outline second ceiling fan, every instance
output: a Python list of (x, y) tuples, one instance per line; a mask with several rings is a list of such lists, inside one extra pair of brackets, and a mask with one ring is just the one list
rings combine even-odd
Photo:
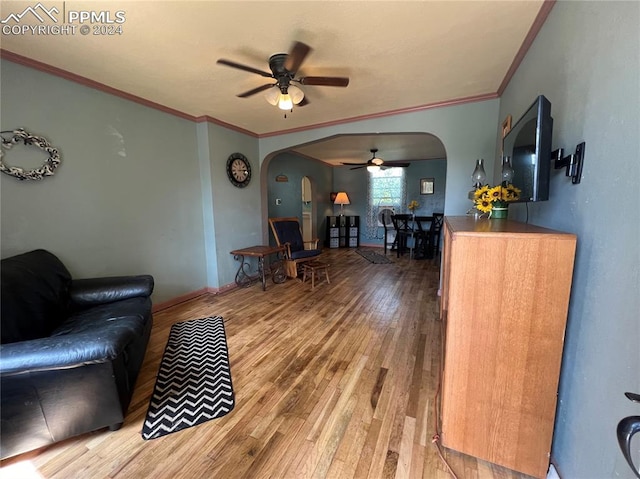
[(345, 77), (311, 76), (296, 77), (298, 70), (312, 49), (308, 45), (295, 41), (289, 53), (280, 53), (272, 55), (269, 59), (269, 66), (271, 73), (225, 59), (219, 59), (216, 63), (274, 79), (275, 83), (271, 82), (236, 95), (242, 99), (273, 88), (272, 92), (267, 92), (267, 101), (283, 110), (290, 110), (294, 105), (303, 106), (309, 103), (301, 89), (292, 83), (303, 85), (345, 87), (349, 85), (349, 78)]
[(370, 150), (372, 154), (372, 158), (365, 163), (347, 163), (343, 162), (342, 164), (348, 166), (354, 166), (351, 170), (362, 168), (378, 168), (385, 169), (391, 167), (406, 167), (410, 166), (410, 162), (392, 161), (385, 161), (375, 155), (378, 151), (377, 147)]

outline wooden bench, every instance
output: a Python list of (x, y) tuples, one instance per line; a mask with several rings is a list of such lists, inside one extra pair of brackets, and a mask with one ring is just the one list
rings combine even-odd
[(320, 273), (324, 271), (327, 283), (330, 284), (330, 281), (328, 271), (329, 264), (324, 262), (316, 261), (309, 261), (301, 265), (303, 269), (303, 275), (302, 282), (304, 283), (309, 275), (311, 279), (311, 289), (314, 290), (316, 276)]

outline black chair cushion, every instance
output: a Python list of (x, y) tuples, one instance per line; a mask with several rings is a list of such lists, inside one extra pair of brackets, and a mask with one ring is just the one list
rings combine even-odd
[(71, 277), (69, 272), (56, 256), (44, 250), (37, 250), (4, 259), (0, 263), (1, 283), (1, 309), (0, 314), (2, 318), (1, 339), (2, 344), (46, 337), (67, 318)]
[(307, 250), (302, 250), (292, 252), (291, 257), (293, 260), (312, 257), (319, 255), (321, 251), (317, 249)]
[(292, 254), (299, 251), (304, 250), (304, 245), (298, 221), (279, 221), (274, 224), (276, 229), (280, 244), (284, 245), (285, 243), (289, 243)]

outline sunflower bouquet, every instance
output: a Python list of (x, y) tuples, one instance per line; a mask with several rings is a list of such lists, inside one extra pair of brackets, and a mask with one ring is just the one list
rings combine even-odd
[(408, 208), (413, 214), (415, 211), (415, 209), (419, 208), (420, 205), (419, 204), (416, 200), (410, 200), (412, 201), (408, 204)]
[(518, 201), (521, 190), (516, 187), (512, 184), (506, 182), (500, 185), (494, 186), (485, 185), (477, 189), (474, 194), (474, 200), (476, 208), (483, 213), (492, 213), (495, 208), (506, 209), (509, 202)]

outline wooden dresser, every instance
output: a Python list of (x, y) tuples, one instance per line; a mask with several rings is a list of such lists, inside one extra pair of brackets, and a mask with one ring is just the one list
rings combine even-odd
[(470, 217), (445, 217), (441, 289), (441, 316), (444, 328), (443, 349), (444, 361), (441, 410), (443, 446), (540, 478), (546, 476), (554, 424), (558, 385), (576, 244), (575, 235), (508, 220), (475, 219)]

